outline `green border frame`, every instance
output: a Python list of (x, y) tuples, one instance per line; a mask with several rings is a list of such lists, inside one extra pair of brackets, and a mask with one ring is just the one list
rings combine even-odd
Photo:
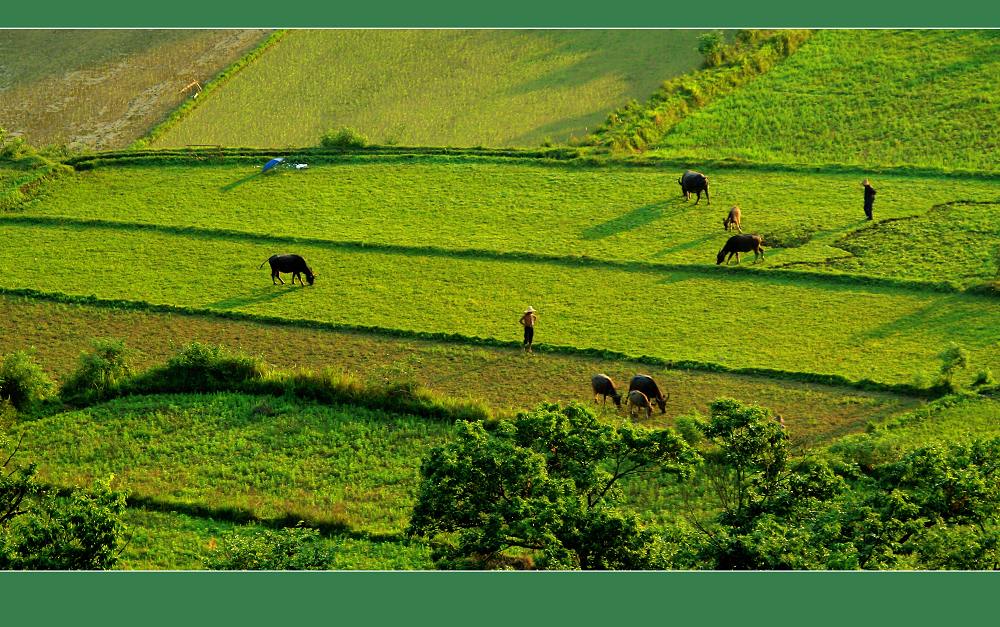
[[(985, 624), (995, 621), (993, 597), (1000, 576), (996, 573), (773, 573), (694, 572), (690, 573), (171, 573), (14, 573), (0, 573), (0, 615), (5, 625), (101, 624), (105, 625), (248, 624), (463, 624), (615, 624), (632, 618), (655, 624), (707, 623), (791, 625), (886, 624)], [(703, 4), (640, 0), (624, 3), (591, 0), (521, 1), (476, 4), (467, 0), (286, 3), (258, 0), (229, 3), (177, 0), (168, 4), (113, 1), (100, 4), (63, 0), (40, 3), (8, 3), (0, 13), (0, 28), (33, 27), (556, 27), (943, 27), (1000, 28), (1000, 3), (965, 0), (947, 2), (844, 0), (837, 2), (718, 0)]]
[(365, 2), (338, 0), (279, 3), (272, 0), (244, 0), (240, 2), (193, 0), (173, 0), (168, 3), (144, 3), (131, 0), (105, 0), (98, 3), (63, 0), (50, 0), (44, 3), (8, 2), (0, 13), (0, 27), (457, 27), (762, 27), (766, 28), (825, 27), (866, 27), (891, 28), (938, 27), (1000, 27), (1000, 3), (977, 0), (951, 0), (947, 3), (924, 0), (839, 0), (835, 2), (811, 2), (807, 0), (712, 0), (708, 2), (668, 2), (664, 0), (632, 0), (623, 4), (601, 0), (510, 0), (486, 3), (463, 0), (372, 0)]

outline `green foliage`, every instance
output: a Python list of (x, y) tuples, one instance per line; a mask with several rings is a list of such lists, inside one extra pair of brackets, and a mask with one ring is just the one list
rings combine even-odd
[(36, 362), (30, 352), (21, 350), (5, 355), (0, 362), (0, 399), (8, 400), (17, 410), (24, 410), (49, 397), (55, 389), (54, 383)]
[(203, 392), (233, 390), (246, 383), (262, 379), (265, 373), (265, 365), (260, 358), (232, 352), (223, 346), (206, 344), (199, 342), (191, 342), (183, 347), (180, 352), (170, 358), (164, 366), (152, 369), (135, 378), (129, 382), (129, 390), (145, 393), (187, 392)]
[(626, 514), (617, 507), (621, 500), (620, 481), (626, 477), (655, 472), (687, 477), (699, 458), (673, 430), (652, 431), (626, 423), (616, 428), (599, 422), (591, 411), (578, 405), (543, 404), (533, 412), (520, 414), (514, 421), (501, 420), (488, 432), (482, 424), (460, 422), (453, 442), (433, 450), (420, 466), (422, 480), (408, 531), (412, 535), (430, 536), (457, 531), (455, 544), (446, 543), (436, 556), (439, 567), (495, 567), (509, 563), (510, 551), (527, 551), (535, 568), (632, 569), (664, 566), (661, 542), (651, 530), (643, 528), (635, 514)]
[(802, 30), (768, 31), (766, 35), (745, 34), (728, 46), (721, 44), (722, 38), (711, 34), (701, 36), (698, 48), (704, 56), (708, 68), (665, 81), (658, 91), (643, 105), (633, 101), (612, 112), (603, 124), (593, 132), (592, 142), (620, 151), (641, 151), (657, 145), (666, 134), (694, 111), (736, 91), (789, 56), (810, 37), (811, 32)]
[(952, 343), (943, 351), (938, 356), (942, 362), (938, 385), (942, 386), (951, 392), (956, 392), (961, 387), (954, 379), (959, 373), (969, 367), (969, 354), (966, 349), (954, 343)]
[(65, 401), (78, 404), (84, 404), (109, 397), (116, 393), (121, 385), (133, 375), (132, 353), (121, 339), (100, 339), (92, 341), (92, 350), (80, 355), (78, 369), (68, 376), (60, 387), (60, 396)]
[(334, 557), (331, 550), (322, 544), (319, 531), (301, 525), (277, 530), (264, 529), (251, 532), (244, 530), (232, 531), (223, 535), (218, 546), (204, 561), (205, 567), (211, 570), (323, 570), (329, 568)]
[(112, 568), (118, 559), (125, 529), (122, 519), (125, 509), (126, 494), (110, 488), (110, 479), (97, 481), (90, 492), (75, 490), (68, 496), (62, 496), (44, 486), (36, 480), (37, 465), (17, 466), (13, 459), (20, 449), (21, 440), (13, 448), (4, 431), (0, 431), (0, 457), (4, 462), (0, 469), (0, 569), (31, 570), (90, 570)]
[(362, 148), (369, 144), (369, 139), (365, 136), (353, 129), (346, 127), (342, 127), (336, 130), (331, 130), (324, 133), (320, 139), (320, 145), (325, 148)]
[(709, 67), (713, 67), (719, 65), (722, 61), (723, 50), (725, 43), (725, 35), (720, 31), (717, 30), (702, 34), (698, 38), (698, 42), (697, 51), (703, 56), (705, 65)]
[(724, 520), (737, 525), (763, 508), (775, 497), (779, 482), (784, 473), (788, 459), (788, 438), (785, 430), (768, 409), (753, 405), (746, 405), (733, 399), (718, 399), (711, 404), (709, 420), (695, 423), (711, 447), (704, 452), (705, 472), (725, 514)]

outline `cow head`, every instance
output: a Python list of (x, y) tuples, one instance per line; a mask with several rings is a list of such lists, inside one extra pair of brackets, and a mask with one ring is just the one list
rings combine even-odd
[(717, 258), (717, 265), (719, 265), (723, 263), (724, 258), (726, 254), (726, 249), (724, 248), (718, 253)]
[(306, 276), (308, 284), (311, 286), (314, 284), (315, 278), (318, 275), (315, 273), (310, 272), (312, 271), (307, 271)]
[(616, 408), (621, 408), (621, 399), (622, 397), (620, 393), (614, 392), (611, 396)]
[(669, 392), (665, 398), (662, 397), (654, 399), (662, 414), (665, 414), (666, 401), (669, 400)]

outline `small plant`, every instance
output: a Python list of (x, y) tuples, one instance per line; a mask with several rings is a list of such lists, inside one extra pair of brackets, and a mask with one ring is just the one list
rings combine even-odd
[(942, 364), (937, 384), (951, 392), (956, 392), (960, 389), (960, 385), (954, 381), (958, 373), (968, 368), (970, 364), (968, 351), (954, 343), (939, 354)]
[(972, 386), (976, 388), (984, 386), (995, 385), (997, 382), (990, 368), (987, 367), (979, 371), (976, 378), (973, 382)]
[(53, 382), (33, 359), (30, 353), (26, 351), (16, 351), (5, 356), (0, 364), (0, 399), (7, 399), (17, 410), (23, 410), (51, 395), (54, 389)]
[(215, 346), (196, 342), (192, 342), (184, 347), (180, 353), (170, 358), (165, 366), (152, 369), (133, 379), (132, 389), (142, 393), (171, 392), (192, 393), (239, 389), (244, 385), (252, 381), (260, 381), (265, 375), (265, 365), (261, 359), (239, 353), (232, 353), (221, 346)]
[(364, 135), (353, 129), (346, 127), (342, 127), (339, 129), (329, 131), (322, 136), (320, 142), (321, 146), (325, 148), (362, 148), (369, 144), (369, 139)]
[(706, 67), (714, 67), (722, 63), (724, 43), (724, 34), (717, 30), (702, 34), (698, 39), (698, 52), (703, 56)]
[(126, 348), (124, 341), (119, 339), (105, 339), (92, 341), (92, 351), (81, 354), (79, 368), (64, 382), (59, 394), (65, 401), (75, 403), (85, 403), (103, 399), (113, 394), (133, 373), (130, 350)]
[(204, 560), (205, 567), (212, 570), (323, 570), (329, 568), (333, 558), (332, 550), (322, 546), (318, 530), (302, 526), (301, 521), (298, 526), (277, 531), (267, 530), (250, 535), (245, 533), (231, 532), (223, 536), (215, 551)]

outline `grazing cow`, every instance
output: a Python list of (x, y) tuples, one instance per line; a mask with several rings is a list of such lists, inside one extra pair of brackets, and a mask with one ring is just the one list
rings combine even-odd
[(616, 390), (615, 384), (611, 378), (604, 374), (597, 374), (593, 376), (591, 381), (594, 394), (594, 401), (596, 404), (598, 396), (603, 396), (603, 401), (602, 405), (606, 405), (607, 396), (611, 397), (616, 407), (621, 408), (621, 396)]
[(299, 282), (304, 286), (300, 273), (305, 273), (309, 285), (313, 285), (316, 274), (312, 272), (302, 257), (296, 254), (289, 254), (279, 255), (275, 254), (263, 262), (259, 267), (259, 270), (266, 263), (270, 264), (272, 280), (272, 284), (276, 284), (277, 279), (283, 286), (284, 282), (278, 273), (292, 273), (292, 285), (298, 277)]
[(648, 400), (656, 402), (661, 412), (665, 414), (666, 403), (670, 395), (664, 396), (656, 383), (650, 376), (643, 374), (637, 374), (630, 380), (629, 387), (629, 391), (640, 391), (646, 396)]
[(652, 412), (652, 408), (648, 397), (642, 392), (638, 390), (631, 390), (628, 394), (627, 401), (628, 409), (630, 418), (637, 415), (640, 410), (645, 409), (647, 415), (647, 419), (651, 418)]
[(739, 207), (734, 205), (730, 210), (727, 217), (722, 221), (725, 230), (730, 231), (734, 227), (742, 234), (741, 223), (741, 211)]
[(701, 193), (704, 192), (706, 196), (707, 204), (710, 204), (708, 177), (701, 173), (688, 170), (678, 179), (685, 200), (689, 200), (691, 194), (696, 192), (697, 196), (695, 206), (700, 200)]
[(731, 236), (717, 256), (717, 265), (722, 263), (725, 257), (727, 266), (733, 255), (736, 256), (737, 263), (739, 263), (739, 253), (753, 251), (755, 254), (755, 264), (760, 259), (764, 259), (764, 250), (762, 246), (763, 241), (760, 235), (754, 235), (743, 234)]

